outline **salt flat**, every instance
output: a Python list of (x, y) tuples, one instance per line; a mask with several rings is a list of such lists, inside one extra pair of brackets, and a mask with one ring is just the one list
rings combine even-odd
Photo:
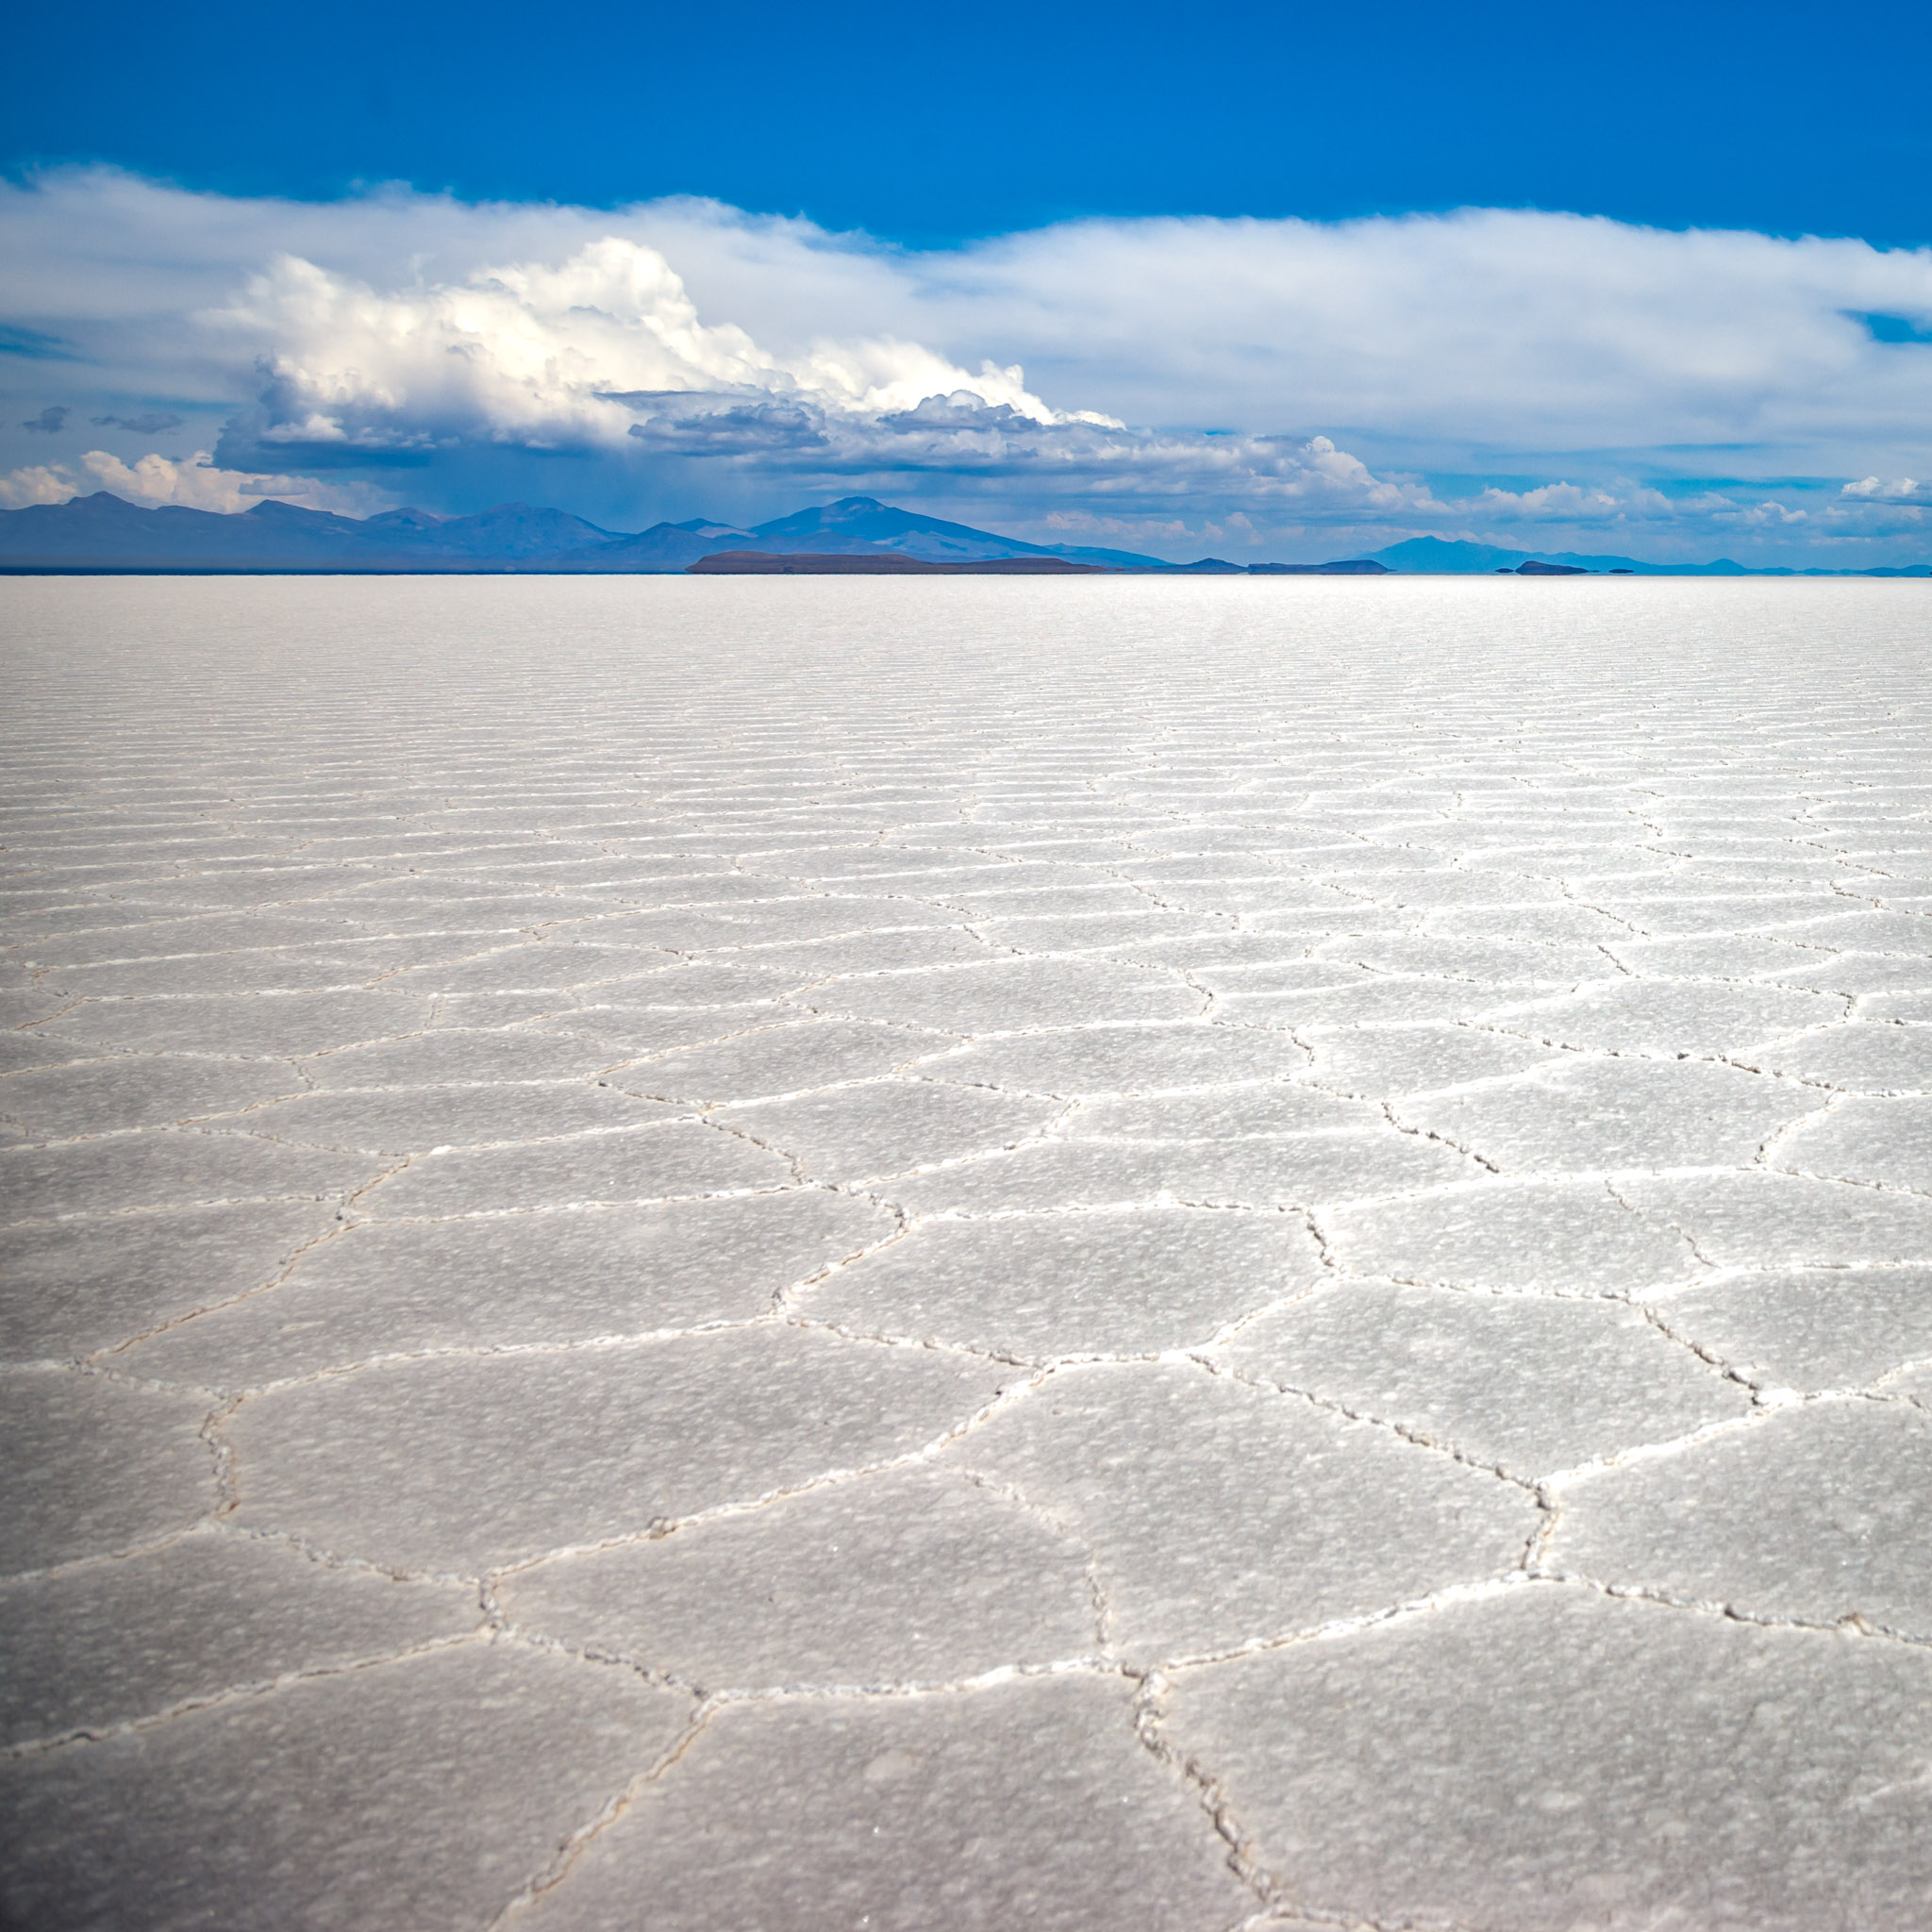
[(4, 1536), (8, 1911), (33, 1927), (1179, 1929), (1305, 1926), (1907, 1932), (1932, 1913), (1932, 603), (1915, 582), (18, 580), (5, 583)]

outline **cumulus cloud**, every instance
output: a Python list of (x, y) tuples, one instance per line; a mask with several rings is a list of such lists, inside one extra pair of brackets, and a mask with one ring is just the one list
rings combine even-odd
[(0, 508), (13, 509), (39, 504), (55, 504), (67, 501), (77, 492), (77, 487), (63, 466), (27, 465), (0, 475)]
[[(1347, 223), (1191, 220), (1087, 222), (927, 253), (687, 199), (610, 210), (458, 202), (394, 190), (327, 205), (203, 196), (95, 169), (0, 185), (0, 244), (12, 263), (8, 339), (60, 344), (62, 386), (84, 365), (98, 373), (102, 396), (162, 393), (226, 423), (205, 471), (284, 481), (317, 502), (324, 475), (408, 474), (409, 493), (435, 505), (480, 488), (584, 506), (648, 500), (766, 514), (827, 483), (864, 485), (1046, 535), (1063, 514), (1143, 532), (1257, 529), (1329, 544), (1422, 530), (1705, 549), (1717, 538), (1870, 543), (1917, 511), (1919, 485), (1877, 482), (1932, 472), (1932, 253), (1827, 240), (1641, 229), (1596, 218), (1491, 210)], [(1532, 479), (1458, 491), (1425, 480), (1435, 472)], [(159, 414), (96, 419), (158, 435)]]
[(357, 455), (378, 460), (483, 442), (545, 451), (620, 450), (630, 432), (690, 453), (738, 454), (823, 441), (823, 428), (890, 423), (949, 392), (975, 410), (1031, 426), (1106, 423), (1094, 414), (1057, 412), (1025, 388), (1023, 370), (984, 360), (973, 374), (917, 343), (885, 336), (818, 339), (789, 356), (766, 349), (736, 323), (704, 323), (679, 276), (658, 250), (616, 235), (583, 245), (554, 267), (529, 262), (483, 265), (461, 280), (384, 291), (292, 255), (278, 258), (210, 322), (264, 345), (265, 382), (258, 407), (240, 427), (255, 443), (336, 463)]
[(1884, 481), (1874, 475), (1843, 485), (1840, 491), (1841, 499), (1856, 502), (1894, 505), (1932, 505), (1932, 481), (1923, 482), (1910, 477), (1901, 477)]

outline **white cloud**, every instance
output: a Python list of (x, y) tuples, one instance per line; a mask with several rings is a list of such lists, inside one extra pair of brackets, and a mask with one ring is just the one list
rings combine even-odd
[(1923, 482), (1910, 477), (1902, 477), (1884, 482), (1874, 475), (1842, 485), (1840, 499), (1875, 504), (1932, 505), (1932, 481)]
[[(1932, 254), (1842, 241), (1639, 229), (1601, 219), (1494, 210), (1327, 225), (1285, 221), (1088, 222), (925, 254), (690, 199), (609, 210), (458, 202), (394, 190), (325, 205), (199, 195), (95, 169), (0, 185), (0, 247), (13, 265), (6, 319), (72, 352), (23, 362), (22, 408), (79, 405), (132, 422), (182, 413), (223, 474), (279, 479), (316, 502), (319, 474), (415, 463), (407, 493), (438, 503), (467, 486), (577, 503), (617, 500), (784, 507), (835, 480), (1036, 529), (1059, 513), (1197, 531), (1241, 512), (1264, 534), (1479, 528), (1560, 548), (1564, 535), (1694, 550), (1729, 532), (1858, 544), (1907, 527), (1924, 485), (1874, 480), (1932, 475), (1932, 347), (1875, 340), (1868, 315), (1932, 322)], [(1432, 491), (1422, 472), (1530, 476), (1529, 482)], [(24, 436), (12, 491), (50, 488)], [(1715, 475), (1747, 480), (1666, 491), (1658, 484)]]
[(18, 508), (39, 504), (55, 504), (66, 501), (77, 491), (63, 466), (27, 465), (0, 475), (0, 508)]
[(1709, 512), (1714, 520), (1740, 528), (1778, 528), (1807, 521), (1809, 514), (1807, 510), (1791, 507), (1774, 500), (1767, 500), (1755, 505), (1725, 503), (1712, 507)]
[(778, 401), (850, 425), (916, 410), (927, 399), (953, 395), (974, 410), (998, 409), (1029, 427), (1106, 419), (1057, 412), (1026, 389), (1022, 369), (983, 360), (973, 374), (918, 344), (885, 336), (819, 339), (789, 357), (772, 354), (734, 323), (706, 324), (663, 254), (615, 234), (585, 243), (554, 267), (537, 261), (482, 265), (458, 282), (420, 283), (386, 291), (289, 254), (251, 279), (242, 297), (208, 319), (254, 345), (268, 375), (259, 443), (422, 451), (482, 441), (535, 449), (624, 448), (629, 430), (664, 413), (666, 403)]
[(1766, 441), (1810, 447), (1872, 437), (1932, 438), (1932, 356), (1874, 341), (1858, 313), (1891, 311), (1932, 318), (1932, 251), (1882, 251), (1857, 241), (1785, 241), (1755, 234), (1657, 231), (1568, 215), (1472, 209), (1459, 214), (1343, 223), (1178, 221), (1085, 224), (985, 245), (962, 269), (974, 313), (991, 316), (1047, 392), (1102, 344), (1099, 405), (1133, 420), (1158, 420), (1179, 381), (1193, 421), (1253, 421), (1257, 412), (1408, 443), (1558, 451)]
[(389, 492), (360, 481), (325, 482), (298, 475), (248, 474), (215, 467), (205, 450), (182, 460), (150, 453), (129, 463), (108, 452), (95, 450), (80, 457), (81, 475), (65, 465), (22, 467), (0, 476), (0, 503), (8, 508), (64, 502), (78, 494), (104, 490), (144, 508), (173, 505), (225, 513), (245, 509), (263, 498), (274, 498), (309, 508), (359, 516), (391, 506)]

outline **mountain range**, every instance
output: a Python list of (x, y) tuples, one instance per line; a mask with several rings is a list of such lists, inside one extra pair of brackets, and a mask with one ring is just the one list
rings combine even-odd
[(1508, 549), (1423, 536), (1393, 544), (1372, 554), (1391, 571), (1405, 574), (1475, 575), (1520, 571), (1525, 563), (1558, 566), (1570, 572), (1681, 576), (1932, 576), (1932, 564), (1845, 570), (1748, 567), (1726, 558), (1702, 564), (1647, 562), (1628, 557)]
[(699, 518), (629, 533), (611, 531), (561, 510), (514, 503), (463, 517), (404, 508), (358, 519), (264, 499), (244, 511), (225, 514), (176, 506), (144, 508), (104, 491), (65, 502), (0, 512), (0, 573), (365, 574), (675, 574), (721, 551), (790, 555), (900, 556), (938, 564), (1050, 558), (1132, 573), (1222, 575), (1488, 574), (1540, 563), (1579, 572), (1684, 575), (1932, 575), (1927, 564), (1857, 572), (1753, 570), (1724, 558), (1707, 565), (1652, 564), (1626, 558), (1518, 551), (1429, 537), (1407, 540), (1367, 556), (1318, 564), (1238, 564), (1208, 557), (1181, 565), (1125, 550), (1032, 543), (892, 507), (869, 497), (848, 497), (741, 529)]
[(0, 569), (18, 571), (641, 574), (681, 572), (700, 558), (723, 551), (859, 555), (896, 554), (932, 562), (1052, 557), (1106, 567), (1162, 571), (1177, 567), (1136, 553), (1037, 545), (857, 497), (809, 508), (744, 529), (702, 519), (657, 525), (639, 533), (614, 532), (560, 510), (513, 503), (472, 515), (447, 517), (408, 508), (358, 519), (263, 499), (243, 512), (221, 513), (173, 506), (143, 509), (103, 491), (61, 504), (0, 512)]

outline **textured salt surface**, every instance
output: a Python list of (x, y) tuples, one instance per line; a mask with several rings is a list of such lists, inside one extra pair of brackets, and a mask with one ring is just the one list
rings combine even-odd
[(631, 581), (8, 582), (0, 988), (6, 1916), (33, 1927), (1183, 1928), (1299, 1926), (1906, 1932), (1932, 1916), (1932, 608), (1916, 584)]

